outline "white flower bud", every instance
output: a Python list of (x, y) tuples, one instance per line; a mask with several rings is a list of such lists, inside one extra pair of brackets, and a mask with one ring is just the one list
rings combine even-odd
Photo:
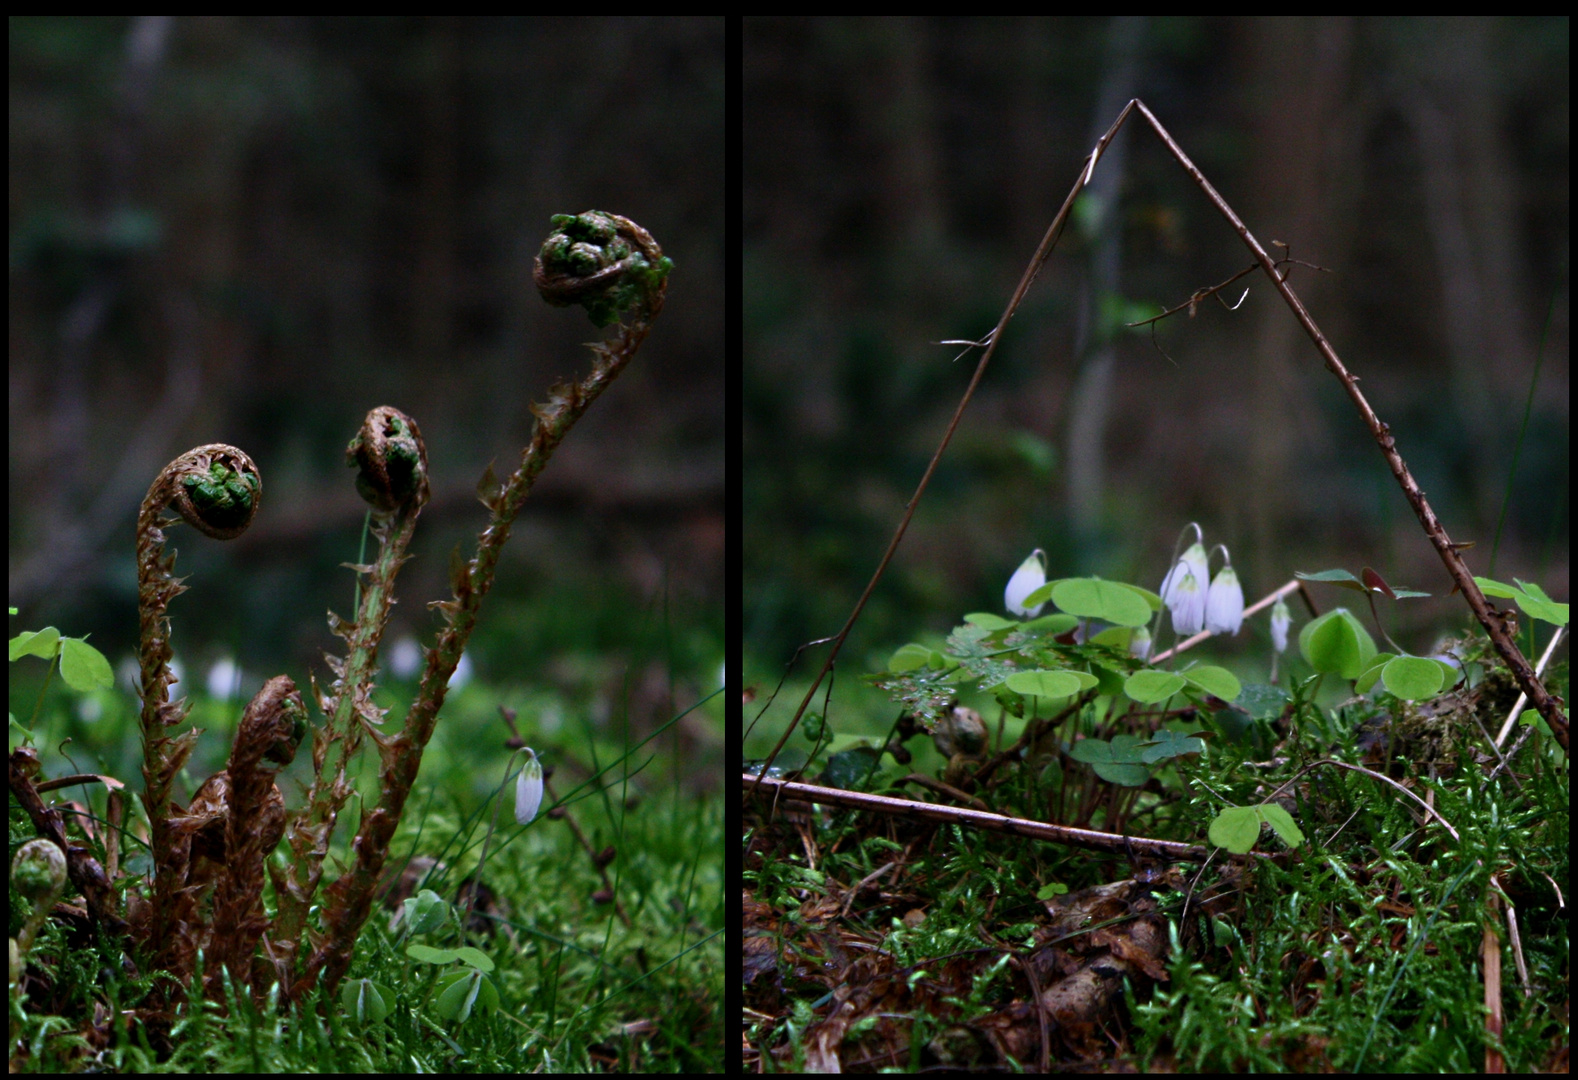
[(533, 750), (529, 747), (524, 749), (530, 758), (523, 766), (517, 780), (515, 814), (518, 823), (524, 825), (530, 822), (536, 815), (541, 803), (543, 791), (542, 769)]
[(1005, 605), (1009, 612), (1023, 618), (1032, 618), (1038, 615), (1044, 605), (1040, 603), (1033, 608), (1026, 608), (1023, 601), (1031, 593), (1045, 584), (1044, 552), (1037, 548), (1018, 568), (1011, 577), (1005, 591)]
[(1273, 606), (1271, 614), (1270, 629), (1273, 644), (1276, 652), (1280, 653), (1286, 650), (1288, 641), (1288, 634), (1291, 624), (1291, 616), (1288, 608), (1283, 599), (1279, 598)]

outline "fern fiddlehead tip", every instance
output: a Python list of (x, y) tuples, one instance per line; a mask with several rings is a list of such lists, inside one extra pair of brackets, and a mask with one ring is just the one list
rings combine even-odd
[(347, 464), (358, 468), (356, 484), (358, 492), (382, 516), (420, 507), (428, 498), (427, 463), (425, 445), (416, 422), (402, 411), (389, 406), (381, 406), (369, 411), (363, 425), (347, 448)]
[(626, 217), (595, 210), (576, 215), (552, 215), (553, 230), (544, 242), (536, 259), (534, 278), (542, 299), (554, 306), (582, 305), (595, 325), (601, 329), (618, 320), (623, 312), (635, 306), (649, 315), (660, 310), (672, 261), (665, 256), (649, 232)]
[(255, 516), (260, 504), (262, 488), (261, 475), (249, 455), (235, 447), (224, 444), (209, 444), (189, 451), (172, 462), (161, 474), (161, 480), (168, 478), (168, 506), (199, 531), (215, 539), (233, 539), (245, 531)]

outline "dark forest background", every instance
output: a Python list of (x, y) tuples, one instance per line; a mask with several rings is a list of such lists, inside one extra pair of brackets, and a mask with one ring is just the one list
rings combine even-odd
[[(797, 644), (836, 633), (871, 573), (979, 358), (935, 341), (978, 338), (992, 327), (1093, 144), (1132, 96), (1142, 97), (1264, 244), (1276, 239), (1331, 273), (1296, 268), (1291, 280), (1381, 416), (1454, 539), (1478, 541), (1469, 561), (1476, 573), (1537, 580), (1563, 600), (1568, 592), (1568, 19), (1159, 18), (1046, 17), (1014, 20), (751, 18), (744, 22), (744, 477), (745, 627), (748, 676), (772, 684)], [(1033, 547), (1047, 550), (1050, 577), (1095, 573), (1159, 588), (1179, 529), (1192, 519), (1230, 549), (1250, 601), (1301, 571), (1367, 565), (1434, 598), (1397, 607), (1388, 626), (1415, 650), (1468, 616), (1372, 440), (1290, 313), (1258, 273), (1236, 312), (1211, 301), (1146, 333), (1121, 329), (1249, 266), (1247, 250), (1137, 116), (1132, 118), (1096, 171), (1092, 189), (1011, 325), (899, 552), (843, 655), (857, 673), (881, 665), (895, 645), (952, 627), (966, 611), (1001, 611), (1004, 583)], [(1527, 435), (1513, 458), (1532, 385)]]
[(601, 337), (580, 309), (549, 309), (532, 286), (532, 261), (555, 213), (605, 208), (648, 227), (675, 263), (666, 310), (638, 359), (565, 442), (518, 522), (474, 647), (480, 670), (507, 679), (565, 649), (624, 649), (640, 624), (670, 635), (659, 662), (713, 688), (722, 652), (725, 56), (723, 19), (298, 18), (11, 18), (10, 23), (10, 602), (22, 609), (12, 631), (51, 624), (91, 640), (118, 662), (135, 643), (134, 516), (147, 486), (165, 462), (194, 445), (223, 440), (248, 450), (264, 474), (262, 513), (243, 539), (219, 545), (182, 528), (171, 535), (193, 590), (174, 604), (177, 652), (194, 664), (223, 650), (256, 672), (322, 667), (328, 608), (348, 616), (365, 506), (355, 493), (344, 449), (370, 407), (392, 403), (417, 418), (429, 449), (434, 491), (402, 575), (389, 636), (432, 636), (427, 601), (445, 598), (449, 551), (470, 550), (487, 517), (474, 492), (485, 467), (512, 471), (531, 428), (530, 400), (589, 366), (583, 343)]

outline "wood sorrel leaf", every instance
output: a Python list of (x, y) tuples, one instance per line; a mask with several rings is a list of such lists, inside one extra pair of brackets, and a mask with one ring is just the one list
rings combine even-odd
[(1164, 701), (1182, 689), (1187, 684), (1185, 678), (1174, 673), (1151, 669), (1143, 669), (1130, 676), (1125, 683), (1124, 692), (1133, 700), (1142, 704), (1153, 704)]
[(1362, 674), (1377, 651), (1373, 639), (1353, 615), (1343, 608), (1338, 608), (1305, 625), (1299, 635), (1300, 652), (1317, 672), (1332, 674), (1351, 680)]
[(1064, 699), (1080, 692), (1081, 682), (1074, 673), (1066, 671), (1032, 671), (1015, 673), (1006, 680), (1008, 688), (1021, 695)]

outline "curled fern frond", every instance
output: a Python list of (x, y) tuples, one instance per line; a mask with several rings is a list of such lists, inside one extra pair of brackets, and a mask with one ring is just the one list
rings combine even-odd
[(651, 234), (628, 218), (599, 211), (590, 211), (577, 215), (555, 215), (550, 219), (554, 230), (544, 242), (535, 263), (534, 280), (543, 299), (554, 306), (583, 305), (596, 326), (603, 328), (618, 320), (625, 310), (636, 307), (638, 319), (649, 319), (661, 309), (672, 261), (665, 257)]
[(238, 537), (250, 524), (258, 509), (261, 496), (261, 477), (249, 456), (237, 448), (223, 444), (209, 444), (190, 451), (171, 463), (161, 475), (169, 494), (167, 505), (191, 525), (212, 538), (226, 540)]
[(347, 463), (359, 469), (356, 479), (357, 490), (378, 514), (389, 515), (423, 505), (428, 499), (427, 457), (421, 433), (414, 420), (399, 410), (387, 405), (369, 411), (362, 427), (347, 448)]
[(186, 720), (185, 701), (170, 702), (168, 689), (173, 682), (168, 604), (186, 588), (174, 576), (174, 554), (164, 555), (166, 510), (172, 510), (203, 534), (218, 539), (233, 539), (245, 531), (259, 509), (262, 485), (259, 469), (246, 453), (228, 444), (206, 444), (180, 455), (160, 471), (143, 500), (137, 523), (137, 560), (139, 583), (139, 659), (142, 698), (141, 725), (144, 747), (144, 803), (148, 813), (155, 874), (149, 942), (155, 954), (167, 958), (183, 952), (170, 936), (178, 922), (175, 899), (184, 871), (176, 857), (177, 832), (170, 821), (172, 783), (194, 749), (199, 733), (193, 728), (173, 735), (169, 731)]

